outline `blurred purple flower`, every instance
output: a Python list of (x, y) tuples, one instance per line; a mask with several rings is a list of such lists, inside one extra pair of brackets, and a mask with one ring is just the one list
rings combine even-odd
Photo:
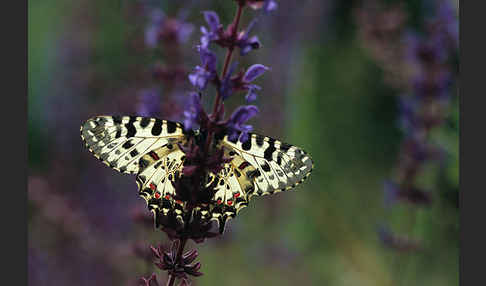
[(399, 200), (410, 203), (410, 204), (427, 206), (431, 204), (432, 200), (430, 193), (423, 191), (413, 187), (403, 188), (393, 182), (389, 181), (384, 181), (384, 196), (385, 206), (390, 207)]
[(145, 41), (146, 45), (152, 48), (153, 48), (157, 45), (160, 28), (163, 23), (165, 18), (165, 14), (162, 11), (158, 10), (154, 10), (150, 15), (149, 25), (147, 27), (145, 31)]
[(236, 109), (231, 116), (226, 125), (227, 129), (228, 127), (229, 140), (235, 141), (239, 138), (241, 142), (246, 142), (248, 139), (248, 132), (252, 131), (253, 127), (244, 123), (257, 114), (259, 110), (256, 106), (251, 105), (247, 106), (241, 106)]
[(388, 227), (382, 225), (377, 228), (378, 236), (381, 242), (387, 247), (392, 248), (396, 250), (405, 252), (410, 251), (421, 250), (421, 245), (419, 241), (413, 240), (407, 237), (403, 236), (399, 236), (392, 233)]
[(268, 13), (277, 9), (278, 7), (278, 5), (275, 0), (247, 0), (246, 2), (251, 8), (256, 9), (261, 9), (265, 12), (263, 13)]
[(161, 10), (156, 10), (151, 13), (150, 17), (150, 21), (148, 26), (145, 32), (145, 42), (148, 47), (154, 48), (158, 45), (159, 41), (164, 40), (168, 43), (182, 43), (188, 40), (193, 31), (194, 28), (192, 24), (186, 23), (174, 18), (170, 18), (166, 16)]
[(440, 30), (435, 34), (442, 38), (440, 41), (444, 43), (449, 45), (450, 48), (454, 49), (458, 49), (459, 37), (459, 31), (458, 18), (456, 15), (456, 10), (452, 6), (451, 1), (442, 1), (439, 5), (437, 16), (434, 23), (432, 24), (435, 29)]
[(216, 64), (216, 55), (207, 48), (202, 46), (198, 46), (198, 50), (202, 64), (202, 66), (196, 66), (194, 73), (189, 74), (189, 80), (193, 86), (197, 87), (200, 90), (204, 90), (206, 87), (208, 82), (216, 78), (217, 77)]
[(137, 106), (137, 115), (149, 117), (156, 116), (160, 110), (160, 103), (159, 94), (153, 89), (147, 89), (141, 91), (139, 97), (139, 102)]

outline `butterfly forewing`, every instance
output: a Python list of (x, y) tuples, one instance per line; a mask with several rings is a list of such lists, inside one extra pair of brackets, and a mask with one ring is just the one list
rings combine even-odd
[(242, 144), (240, 141), (230, 141), (226, 135), (222, 141), (224, 146), (239, 155), (256, 169), (252, 177), (255, 184), (255, 194), (260, 195), (265, 195), (274, 193), (280, 191), (288, 190), (299, 184), (309, 176), (313, 168), (313, 163), (311, 158), (306, 152), (299, 148), (279, 141), (272, 138), (263, 136), (256, 134), (250, 134), (248, 140)]
[(97, 116), (86, 121), (81, 127), (81, 136), (90, 152), (104, 163), (114, 169), (122, 173), (135, 174), (139, 172), (139, 159), (150, 151), (161, 147), (167, 144), (185, 140), (184, 130), (181, 124), (169, 121), (152, 118), (129, 116)]

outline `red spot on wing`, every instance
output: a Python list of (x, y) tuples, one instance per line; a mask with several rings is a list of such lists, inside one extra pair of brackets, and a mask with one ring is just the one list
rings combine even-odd
[(170, 195), (167, 194), (165, 197), (165, 199), (169, 200), (170, 199)]
[(149, 154), (152, 159), (156, 160), (156, 161), (160, 159), (157, 154), (156, 152), (152, 151), (150, 151)]
[(233, 203), (233, 201), (227, 201), (227, 203), (230, 207)]
[(181, 205), (183, 204), (183, 202), (179, 200), (176, 200), (175, 202)]
[(151, 188), (154, 192), (156, 188), (156, 186), (152, 183), (150, 183), (149, 188), (150, 186), (150, 190)]
[(155, 198), (158, 199), (161, 197), (161, 194), (158, 192), (155, 193)]
[(234, 198), (238, 198), (240, 195), (240, 193), (236, 193), (232, 196), (234, 196)]
[(218, 199), (217, 202), (218, 205), (222, 203), (222, 200), (220, 199)]
[(241, 163), (238, 168), (241, 170), (242, 170), (248, 166), (249, 165), (251, 165), (246, 161), (245, 161)]

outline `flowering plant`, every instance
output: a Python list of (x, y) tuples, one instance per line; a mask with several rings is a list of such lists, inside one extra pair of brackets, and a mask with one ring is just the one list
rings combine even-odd
[[(188, 210), (182, 217), (182, 221), (175, 216), (155, 215), (156, 226), (161, 228), (173, 242), (168, 246), (159, 246), (150, 248), (158, 268), (170, 274), (166, 285), (174, 285), (176, 279), (180, 279), (180, 285), (187, 285), (189, 276), (200, 276), (201, 263), (193, 263), (199, 254), (195, 249), (184, 253), (186, 242), (190, 239), (198, 243), (221, 234), (224, 228), (224, 221), (219, 226), (219, 232), (212, 231), (212, 221), (203, 220), (200, 212), (192, 213), (193, 209), (206, 205), (215, 194), (214, 185), (204, 185), (205, 174), (209, 171), (217, 174), (231, 158), (225, 157), (223, 150), (216, 148), (213, 140), (225, 133), (231, 141), (247, 142), (248, 134), (254, 128), (246, 122), (259, 113), (258, 107), (251, 105), (241, 105), (225, 120), (224, 100), (239, 92), (246, 92), (245, 99), (247, 103), (254, 101), (261, 87), (252, 82), (270, 69), (262, 64), (255, 64), (242, 71), (237, 72), (238, 62), (231, 62), (235, 51), (239, 49), (239, 55), (243, 56), (260, 48), (261, 44), (257, 36), (249, 36), (259, 17), (254, 18), (245, 29), (240, 29), (242, 12), (247, 8), (260, 11), (265, 14), (276, 9), (278, 4), (273, 0), (237, 0), (235, 18), (225, 29), (216, 12), (204, 10), (203, 15), (208, 26), (201, 27), (200, 43), (197, 47), (201, 62), (188, 76), (189, 83), (197, 90), (189, 94), (186, 108), (183, 112), (185, 132), (191, 132), (198, 127), (201, 136), (191, 138), (187, 145), (178, 145), (185, 155), (184, 166), (182, 170), (183, 176), (176, 178), (173, 183), (176, 193), (174, 199), (186, 202)], [(172, 22), (172, 25), (166, 24), (160, 29), (162, 17), (156, 15), (154, 23), (147, 32), (147, 42), (151, 47), (155, 46), (158, 40), (170, 38), (181, 42), (186, 38), (191, 26), (187, 24)], [(211, 114), (205, 110), (202, 102), (207, 96), (208, 86), (213, 86), (217, 94)], [(210, 49), (212, 45), (217, 45), (227, 50), (221, 73), (217, 69), (217, 55)], [(140, 280), (143, 285), (159, 285), (155, 273), (151, 276)], [(195, 142), (202, 139), (205, 142)], [(175, 28), (179, 24), (179, 30)], [(148, 109), (142, 108), (142, 112)]]

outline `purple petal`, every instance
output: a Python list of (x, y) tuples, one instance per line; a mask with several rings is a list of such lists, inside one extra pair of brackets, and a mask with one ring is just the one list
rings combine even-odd
[(254, 64), (256, 65), (252, 65), (246, 72), (243, 78), (243, 81), (246, 82), (250, 82), (252, 81), (263, 74), (263, 73), (269, 69), (269, 68), (263, 65), (259, 64)]
[(203, 111), (204, 112), (203, 108), (202, 108), (200, 95), (197, 93), (193, 92), (189, 94), (188, 108), (184, 111), (184, 126), (186, 130), (191, 130), (195, 125), (199, 123), (198, 119)]
[(205, 89), (209, 80), (212, 78), (212, 74), (202, 68), (196, 65), (195, 72), (188, 75), (189, 80), (193, 86), (194, 86), (201, 90)]
[(217, 59), (215, 54), (206, 47), (202, 46), (198, 46), (198, 51), (200, 54), (200, 58), (204, 68), (209, 71), (212, 72), (216, 72), (216, 63)]
[(219, 18), (216, 12), (212, 11), (204, 11), (203, 13), (206, 21), (208, 24), (210, 28), (210, 30), (214, 32), (215, 31), (219, 28), (220, 23)]
[(220, 92), (224, 101), (225, 100), (233, 93), (233, 81), (231, 80), (231, 76), (234, 72), (238, 65), (238, 62), (234, 61), (231, 65), (228, 71), (222, 81), (220, 89)]
[(181, 23), (179, 28), (177, 34), (178, 41), (182, 43), (187, 41), (192, 33), (194, 29), (194, 27), (192, 24), (182, 23)]
[(246, 132), (242, 132), (240, 137), (239, 140), (243, 143), (245, 143), (248, 139), (248, 133)]
[(250, 89), (245, 97), (246, 102), (252, 102), (256, 100), (257, 96), (257, 95), (254, 91), (254, 89)]
[(195, 109), (197, 113), (202, 112), (201, 97), (198, 93), (194, 92), (191, 92), (189, 95), (190, 99), (189, 101), (192, 107), (193, 106)]
[(236, 125), (240, 125), (244, 123), (251, 118), (255, 116), (258, 112), (259, 111), (257, 107), (252, 105), (247, 105), (249, 106), (241, 106), (236, 109), (231, 116), (230, 121), (231, 122), (232, 122)]
[(240, 133), (234, 130), (231, 130), (229, 135), (228, 138), (231, 141), (236, 141), (238, 138), (240, 134)]
[(243, 41), (239, 43), (240, 51), (240, 55), (244, 56), (245, 55), (249, 53), (251, 51), (257, 49), (261, 47), (261, 44), (257, 36), (254, 36), (252, 37)]

